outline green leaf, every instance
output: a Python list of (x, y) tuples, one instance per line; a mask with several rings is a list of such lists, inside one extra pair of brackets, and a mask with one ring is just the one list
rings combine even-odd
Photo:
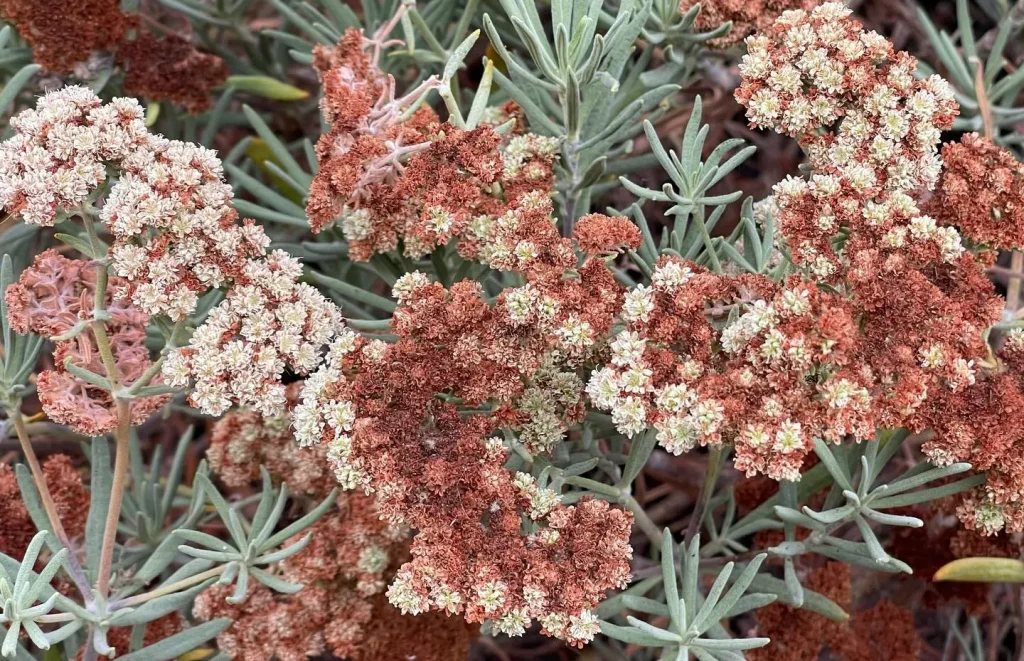
[(189, 628), (147, 647), (127, 655), (118, 657), (120, 661), (169, 661), (185, 653), (193, 650), (217, 636), (231, 625), (232, 620), (225, 618), (219, 618)]
[(159, 101), (151, 101), (146, 105), (145, 120), (145, 125), (149, 128), (153, 127), (158, 120), (160, 115), (161, 105)]
[(480, 30), (475, 30), (460, 43), (452, 52), (444, 68), (442, 76), (442, 81), (450, 81), (462, 65), (464, 60), (479, 36)]
[[(805, 588), (803, 608), (820, 614), (834, 621), (841, 621), (849, 619), (849, 615), (837, 604), (820, 593)], [(789, 592), (783, 580), (774, 577), (766, 574), (758, 574), (751, 582), (749, 588), (760, 593), (767, 593), (776, 595), (779, 601), (787, 604), (791, 603)]]
[(127, 609), (114, 613), (111, 618), (111, 624), (115, 626), (132, 626), (147, 623), (174, 611), (181, 611), (188, 607), (197, 595), (215, 582), (217, 578), (211, 578), (206, 581), (184, 591), (155, 598), (131, 610)]
[(317, 521), (327, 510), (334, 503), (338, 490), (334, 489), (316, 508), (272, 536), (262, 546), (261, 550), (276, 547), (291, 537), (307, 528)]
[(109, 248), (104, 242), (97, 240), (99, 245), (94, 247), (89, 241), (77, 236), (64, 233), (56, 233), (54, 237), (70, 246), (79, 252), (93, 260), (101, 260), (105, 258)]
[(657, 432), (653, 429), (648, 429), (632, 442), (627, 460), (623, 470), (621, 485), (623, 489), (627, 489), (642, 470), (657, 443)]
[(108, 505), (110, 501), (112, 480), (113, 480), (108, 442), (105, 437), (92, 438), (90, 465), (91, 472), (90, 487), (90, 500), (85, 532), (86, 538), (86, 564), (90, 571), (98, 567)]
[(312, 176), (303, 169), (291, 154), (287, 148), (259, 115), (249, 105), (243, 105), (243, 111), (253, 128), (274, 154), (278, 162), (293, 179), (308, 188), (312, 180)]
[(667, 606), (673, 623), (678, 627), (685, 626), (686, 614), (685, 605), (680, 598), (675, 568), (674, 543), (671, 532), (668, 528), (664, 528), (661, 552), (661, 568)]
[(623, 627), (603, 621), (600, 621), (601, 633), (611, 638), (629, 644), (640, 645), (650, 647), (664, 647), (673, 643), (631, 627)]
[(814, 442), (814, 450), (834, 480), (845, 490), (854, 491), (847, 470), (839, 464), (825, 441), (815, 437)]
[(234, 75), (228, 77), (225, 85), (234, 86), (237, 90), (250, 93), (265, 98), (280, 101), (297, 101), (309, 98), (309, 93), (305, 90), (296, 87), (265, 75)]
[(8, 79), (7, 83), (0, 91), (0, 109), (6, 108), (14, 99), (34, 74), (41, 70), (41, 65), (37, 64), (27, 64), (16, 73)]
[(904, 507), (943, 498), (975, 487), (985, 483), (986, 478), (984, 474), (978, 474), (952, 483), (915, 492), (879, 498), (871, 502), (872, 507), (879, 509), (887, 508)]

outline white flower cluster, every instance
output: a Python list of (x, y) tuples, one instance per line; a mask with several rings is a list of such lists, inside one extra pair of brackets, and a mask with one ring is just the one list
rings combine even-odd
[[(476, 259), (496, 270), (507, 271), (528, 271), (532, 263), (539, 255), (538, 246), (528, 238), (523, 238), (524, 233), (536, 229), (531, 224), (540, 222), (541, 215), (553, 226), (555, 222), (551, 216), (553, 208), (551, 199), (541, 191), (532, 191), (521, 196), (515, 206), (496, 218), (485, 216), (476, 217), (471, 223), (465, 238), (480, 243)], [(554, 243), (553, 250), (564, 252), (566, 256), (572, 255), (572, 247), (564, 243)]]
[[(724, 420), (721, 404), (709, 398), (699, 402), (696, 393), (683, 382), (658, 388), (652, 382), (653, 372), (645, 361), (647, 340), (635, 331), (623, 330), (611, 343), (611, 363), (592, 374), (586, 390), (595, 406), (611, 412), (613, 422), (620, 433), (629, 436), (637, 435), (648, 426), (649, 419), (653, 421), (659, 443), (669, 451), (677, 455), (692, 448), (698, 443), (717, 442), (717, 434)], [(631, 322), (646, 322), (655, 309), (656, 293), (669, 294), (677, 291), (689, 281), (693, 274), (689, 268), (673, 260), (658, 266), (653, 272), (651, 288), (640, 286), (627, 295), (623, 305), (622, 317)], [(691, 382), (701, 375), (702, 369), (697, 362), (684, 360), (682, 370)]]
[(532, 169), (528, 162), (532, 159), (540, 157), (545, 160), (550, 160), (556, 156), (561, 143), (560, 138), (539, 136), (532, 133), (513, 137), (502, 151), (505, 178), (524, 176), (529, 179), (537, 179), (547, 174), (544, 168), (536, 166)]
[(20, 215), (26, 223), (52, 227), (62, 210), (70, 211), (88, 201), (90, 196), (106, 179), (105, 162), (120, 162), (149, 141), (150, 136), (143, 119), (144, 111), (135, 99), (117, 98), (106, 106), (88, 87), (72, 86), (44, 95), (33, 109), (24, 110), (10, 120), (16, 134), (0, 145), (0, 205), (10, 213)]
[(238, 278), (248, 259), (264, 256), (270, 241), (261, 227), (251, 221), (236, 223), (237, 213), (231, 206), (233, 195), (231, 187), (223, 181), (222, 164), (213, 151), (198, 145), (151, 136), (146, 144), (121, 162), (123, 172), (111, 189), (100, 215), (116, 240), (111, 253), (114, 271), (129, 281), (133, 303), (150, 314), (164, 314), (175, 320), (187, 317), (196, 309), (197, 295), (211, 288), (219, 288)]
[(316, 445), (326, 440), (328, 444), (328, 459), (332, 465), (337, 479), (344, 489), (368, 486), (368, 476), (350, 462), (351, 442), (350, 433), (355, 422), (355, 409), (352, 403), (336, 395), (347, 380), (342, 370), (344, 358), (356, 350), (358, 337), (348, 326), (340, 329), (329, 347), (325, 361), (318, 369), (307, 377), (303, 386), (300, 402), (293, 411), (295, 436), (300, 446)]
[(95, 200), (107, 178), (108, 165), (119, 173), (98, 214), (116, 240), (111, 255), (114, 273), (128, 280), (127, 294), (143, 312), (182, 320), (195, 311), (199, 294), (234, 280), (245, 267), (247, 259), (264, 255), (270, 239), (251, 221), (238, 225), (236, 212), (231, 206), (232, 188), (223, 181), (222, 165), (214, 152), (203, 147), (150, 134), (145, 125), (143, 109), (135, 99), (117, 98), (106, 105), (88, 88), (72, 86), (42, 96), (35, 109), (26, 110), (10, 120), (17, 133), (0, 145), (0, 203), (9, 213), (20, 215), (26, 223), (51, 226), (64, 214), (93, 213), (85, 207)]
[(555, 491), (551, 489), (540, 487), (534, 477), (528, 473), (516, 472), (512, 482), (523, 497), (530, 501), (530, 518), (536, 521), (544, 517), (561, 502), (561, 496)]
[[(797, 10), (784, 12), (774, 26), (775, 34), (761, 34), (747, 38), (748, 51), (739, 67), (745, 80), (737, 96), (747, 107), (749, 121), (763, 128), (771, 128), (806, 141), (811, 161), (816, 169), (837, 172), (853, 191), (882, 190), (906, 190), (933, 186), (941, 166), (937, 150), (941, 128), (947, 128), (957, 110), (953, 90), (943, 79), (934, 75), (920, 82), (915, 77), (916, 60), (904, 52), (895, 53), (890, 42), (876, 32), (865, 32), (844, 4), (831, 1), (808, 12)], [(834, 132), (816, 137), (809, 132), (822, 127), (830, 130), (839, 118), (843, 118)]]
[(302, 270), (299, 262), (282, 251), (275, 251), (265, 259), (249, 260), (237, 284), (228, 291), (225, 300), (211, 311), (204, 323), (195, 331), (188, 346), (171, 352), (163, 368), (165, 380), (173, 386), (185, 386), (194, 381), (195, 389), (189, 400), (204, 413), (219, 415), (234, 403), (249, 406), (266, 417), (284, 413), (286, 398), (282, 375), (287, 367), (297, 374), (307, 374), (321, 363), (320, 350), (334, 338), (346, 332), (340, 310), (312, 286), (297, 282)]
[(530, 383), (515, 404), (515, 408), (528, 416), (528, 420), (519, 428), (519, 439), (532, 454), (549, 454), (562, 439), (569, 428), (563, 413), (566, 409), (578, 406), (581, 402), (584, 386), (583, 382), (575, 372), (560, 370), (553, 354), (548, 354), (543, 365), (531, 376)]
[[(959, 259), (965, 251), (959, 232), (952, 226), (939, 226), (934, 218), (921, 214), (914, 198), (902, 191), (892, 191), (862, 202), (845, 194), (840, 177), (830, 174), (812, 174), (810, 180), (788, 177), (774, 187), (775, 196), (783, 208), (797, 208), (802, 198), (813, 198), (818, 227), (828, 235), (834, 234), (836, 213), (853, 214), (853, 223), (866, 232), (874, 233), (881, 245), (891, 249), (934, 246), (943, 261), (951, 263)], [(816, 266), (812, 257), (814, 249), (802, 246), (800, 252), (801, 262), (814, 273)], [(834, 266), (822, 255), (818, 256), (826, 262), (815, 274), (824, 277), (830, 275)]]

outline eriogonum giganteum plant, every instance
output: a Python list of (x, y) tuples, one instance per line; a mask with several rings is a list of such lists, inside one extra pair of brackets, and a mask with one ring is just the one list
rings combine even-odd
[[(562, 658), (587, 645), (596, 659), (811, 659), (919, 658), (935, 618), (971, 659), (984, 634), (977, 617), (1017, 617), (1000, 592), (924, 590), (912, 571), (931, 573), (954, 557), (1021, 554), (1024, 529), (1024, 326), (1018, 321), (1020, 257), (1002, 258), (1024, 245), (1024, 168), (1018, 156), (1021, 70), (1011, 42), (1024, 17), (1015, 7), (981, 40), (972, 29), (993, 18), (956, 1), (958, 41), (925, 24), (950, 83), (836, 2), (560, 0), (538, 3), (420, 1), (171, 3), (180, 19), (93, 1), (109, 32), (80, 12), (55, 13), (0, 0), (0, 106), (10, 108), (0, 154), (1, 242), (0, 442), (15, 434), (21, 463), (0, 462), (0, 633), (3, 656), (18, 659), (362, 659), (454, 661), (543, 643)], [(734, 98), (751, 134), (793, 156), (776, 166), (704, 120), (697, 84), (714, 89), (716, 118)], [(869, 572), (891, 572), (898, 587), (868, 596), (854, 584)], [(775, 185), (741, 201), (748, 170)], [(36, 75), (41, 66), (67, 75), (60, 85)], [(79, 37), (62, 52), (54, 35)], [(682, 133), (678, 151), (662, 143)]]

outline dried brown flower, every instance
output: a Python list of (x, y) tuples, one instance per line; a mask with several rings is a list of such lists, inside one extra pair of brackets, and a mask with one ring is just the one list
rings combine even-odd
[(93, 51), (114, 49), (134, 23), (120, 9), (120, 0), (77, 0), (70, 2), (63, 0), (0, 0), (0, 14), (17, 27), (19, 33), (33, 49), (33, 58), (47, 70), (59, 73), (69, 73), (77, 63), (87, 60)]
[[(287, 414), (273, 418), (266, 418), (252, 410), (230, 411), (212, 425), (210, 445), (206, 452), (211, 468), (227, 486), (239, 489), (260, 478), (259, 466), (264, 466), (275, 482), (284, 482), (292, 493), (323, 497), (338, 485), (326, 459), (326, 450), (324, 446), (301, 447), (297, 444), (291, 428), (291, 415)], [(288, 394), (291, 402), (299, 384), (288, 387)]]
[(125, 40), (117, 47), (116, 60), (124, 70), (124, 89), (131, 95), (153, 100), (165, 100), (183, 107), (190, 113), (201, 113), (212, 105), (211, 90), (224, 83), (229, 73), (227, 65), (220, 57), (198, 51), (189, 40), (174, 34), (166, 34), (159, 38), (149, 32), (140, 32), (133, 40)]
[[(714, 30), (728, 21), (732, 22), (732, 29), (723, 36), (709, 42), (714, 48), (725, 48), (735, 45), (752, 33), (765, 31), (785, 10), (798, 9), (810, 10), (818, 4), (820, 0), (710, 0), (700, 0), (700, 11), (694, 24), (695, 29), (702, 32)], [(681, 13), (686, 14), (699, 0), (681, 0), (679, 7)]]
[[(11, 326), (18, 332), (52, 336), (67, 333), (79, 323), (90, 319), (93, 312), (97, 267), (95, 263), (65, 258), (52, 249), (37, 255), (34, 261), (8, 289), (5, 296)], [(117, 423), (115, 407), (109, 391), (75, 377), (65, 368), (65, 360), (99, 375), (107, 374), (94, 335), (87, 328), (71, 339), (58, 341), (54, 352), (55, 369), (42, 372), (37, 381), (39, 398), (45, 412), (52, 420), (68, 425), (83, 435), (96, 436), (114, 429)], [(104, 325), (122, 386), (131, 386), (152, 364), (145, 342), (145, 331), (150, 317), (125, 301), (116, 299), (108, 292), (105, 309), (111, 317)], [(132, 420), (137, 425), (167, 401), (169, 394), (132, 399), (130, 404)], [(125, 285), (121, 278), (114, 277), (109, 280), (110, 291)], [(161, 382), (158, 376), (152, 383)]]
[[(849, 620), (833, 621), (811, 611), (776, 603), (756, 611), (759, 634), (769, 636), (773, 640), (769, 646), (752, 650), (746, 653), (751, 661), (805, 661), (818, 658), (821, 651), (827, 647), (835, 658), (842, 661), (873, 661), (884, 658), (890, 661), (917, 661), (920, 651), (921, 643), (914, 626), (912, 613), (885, 599), (868, 608), (854, 612)], [(830, 562), (810, 572), (805, 581), (806, 587), (824, 595), (849, 612), (851, 608), (850, 567), (840, 562)]]
[(934, 195), (925, 209), (940, 221), (957, 227), (964, 237), (993, 249), (1012, 249), (1024, 246), (1024, 166), (1006, 149), (975, 133), (963, 135), (960, 142), (947, 143), (942, 147), (943, 170)]
[[(74, 538), (84, 535), (85, 526), (88, 510), (89, 495), (82, 483), (81, 476), (74, 468), (70, 458), (65, 455), (53, 455), (42, 462), (43, 472), (61, 521), (69, 537)], [(33, 536), (38, 532), (22, 500), (14, 470), (9, 465), (0, 463), (0, 521), (4, 521), (0, 533), (0, 552), (15, 558), (22, 558)]]
[(374, 498), (356, 493), (342, 494), (336, 509), (332, 509), (314, 527), (311, 543), (287, 561), (281, 569), (286, 579), (306, 585), (302, 592), (295, 595), (276, 594), (261, 585), (252, 585), (244, 603), (233, 606), (225, 601), (232, 588), (215, 586), (198, 596), (193, 613), (200, 621), (227, 616), (235, 622), (217, 638), (219, 650), (231, 658), (247, 661), (301, 661), (327, 653), (354, 661), (405, 661), (412, 656), (423, 661), (462, 661), (477, 630), (460, 619), (434, 613), (415, 617), (400, 614), (382, 594), (395, 569), (408, 558), (408, 531), (381, 521)]

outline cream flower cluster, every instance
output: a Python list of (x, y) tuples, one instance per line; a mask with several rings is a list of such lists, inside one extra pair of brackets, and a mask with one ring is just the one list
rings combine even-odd
[[(472, 257), (496, 270), (522, 272), (532, 267), (542, 256), (541, 247), (532, 235), (538, 232), (542, 223), (553, 224), (551, 199), (541, 190), (523, 194), (515, 205), (496, 218), (484, 215), (476, 217), (472, 222), (466, 237), (478, 245), (477, 254)], [(572, 255), (571, 248), (568, 244), (556, 244), (552, 247), (559, 252), (558, 258), (566, 258)]]
[(527, 416), (527, 420), (518, 427), (520, 441), (532, 454), (550, 454), (568, 431), (565, 409), (582, 407), (584, 384), (575, 372), (561, 370), (554, 355), (550, 353), (544, 357), (544, 365), (530, 376), (530, 384), (515, 404), (515, 408)]
[(212, 288), (220, 288), (239, 278), (249, 259), (263, 257), (270, 241), (261, 227), (250, 220), (237, 224), (238, 215), (231, 205), (233, 190), (223, 179), (222, 164), (213, 151), (198, 145), (151, 136), (144, 145), (121, 162), (122, 174), (112, 187), (101, 212), (101, 217), (116, 240), (111, 253), (114, 271), (129, 281), (129, 293), (134, 303), (149, 314), (164, 314), (175, 320), (186, 318), (195, 311), (198, 295)]
[(274, 251), (266, 259), (250, 260), (222, 303), (212, 310), (205, 321), (194, 333), (188, 346), (171, 352), (163, 368), (164, 378), (172, 385), (180, 387), (195, 383), (190, 402), (206, 414), (219, 415), (234, 403), (252, 408), (265, 416), (282, 415), (286, 406), (285, 387), (281, 380), (286, 367), (298, 374), (308, 374), (321, 364), (321, 348), (338, 336), (350, 333), (344, 325), (340, 310), (312, 286), (297, 282), (302, 270), (300, 263), (282, 251)]
[[(892, 44), (878, 33), (865, 31), (850, 15), (852, 11), (841, 3), (829, 2), (809, 12), (798, 10), (784, 12), (769, 31), (746, 39), (748, 50), (740, 66), (744, 81), (736, 96), (747, 108), (751, 125), (772, 129), (804, 140), (814, 169), (836, 172), (855, 193), (933, 186), (941, 166), (937, 151), (941, 128), (948, 128), (957, 109), (952, 88), (937, 75), (918, 82), (914, 75), (916, 60), (906, 52), (894, 52)], [(828, 130), (822, 136), (811, 133), (820, 127)]]
[(52, 227), (62, 210), (69, 211), (83, 204), (107, 177), (105, 163), (120, 161), (148, 142), (150, 136), (143, 119), (144, 111), (135, 99), (117, 98), (106, 105), (88, 88), (73, 85), (40, 97), (36, 108), (23, 111), (10, 120), (14, 135), (0, 145), (0, 205), (11, 214), (19, 215), (26, 223)]
[[(346, 382), (342, 369), (345, 358), (357, 350), (360, 344), (358, 336), (347, 327), (340, 330), (330, 345), (324, 362), (318, 369), (308, 376), (303, 385), (300, 402), (293, 411), (293, 419), (296, 441), (303, 447), (318, 445), (326, 439), (328, 448), (328, 460), (332, 466), (337, 480), (346, 489), (362, 487), (368, 491), (372, 490), (368, 482), (369, 477), (350, 460), (352, 432), (356, 417), (353, 404), (340, 395)], [(362, 348), (366, 352), (372, 345), (364, 344)]]
[(942, 262), (953, 263), (965, 252), (959, 232), (951, 226), (939, 226), (934, 218), (922, 214), (913, 197), (901, 191), (894, 191), (875, 199), (863, 200), (847, 196), (842, 180), (835, 175), (815, 173), (807, 180), (790, 176), (774, 186), (775, 198), (780, 208), (779, 217), (787, 234), (800, 240), (791, 245), (794, 261), (809, 268), (813, 275), (825, 280), (835, 272), (835, 265), (826, 256), (831, 250), (831, 240), (841, 225), (858, 229), (860, 240), (870, 240), (871, 244), (890, 250), (919, 250), (936, 255)]
[[(696, 272), (678, 260), (663, 261), (653, 272), (652, 285), (625, 302), (621, 316), (628, 324), (612, 341), (610, 363), (593, 373), (586, 390), (596, 408), (611, 411), (612, 421), (620, 433), (631, 437), (651, 427), (663, 449), (677, 455), (700, 445), (736, 442), (736, 467), (751, 474), (762, 473), (776, 479), (798, 479), (803, 458), (812, 447), (812, 437), (838, 442), (848, 435), (862, 439), (873, 432), (871, 396), (851, 365), (855, 324), (840, 301), (825, 301), (820, 293), (795, 280), (778, 289), (771, 282), (751, 282), (769, 294), (752, 300), (734, 298), (743, 288), (723, 289), (721, 276)], [(709, 291), (713, 301), (720, 297), (742, 313), (718, 331), (704, 318)], [(824, 305), (836, 306), (823, 315)], [(666, 337), (660, 329), (672, 329)]]
[(88, 88), (72, 86), (42, 96), (35, 109), (26, 110), (10, 120), (17, 133), (0, 145), (0, 203), (9, 213), (20, 215), (26, 223), (51, 226), (65, 213), (73, 214), (94, 200), (108, 177), (108, 167), (118, 172), (99, 214), (116, 241), (110, 254), (114, 273), (128, 282), (119, 295), (128, 296), (138, 308), (150, 315), (165, 315), (176, 321), (188, 317), (196, 308), (198, 296), (211, 288), (219, 288), (239, 277), (249, 259), (263, 256), (270, 242), (261, 227), (249, 221), (239, 224), (237, 212), (231, 207), (232, 188), (223, 181), (222, 164), (213, 151), (198, 145), (170, 140), (148, 133), (142, 108), (135, 99), (117, 98), (106, 105)]

